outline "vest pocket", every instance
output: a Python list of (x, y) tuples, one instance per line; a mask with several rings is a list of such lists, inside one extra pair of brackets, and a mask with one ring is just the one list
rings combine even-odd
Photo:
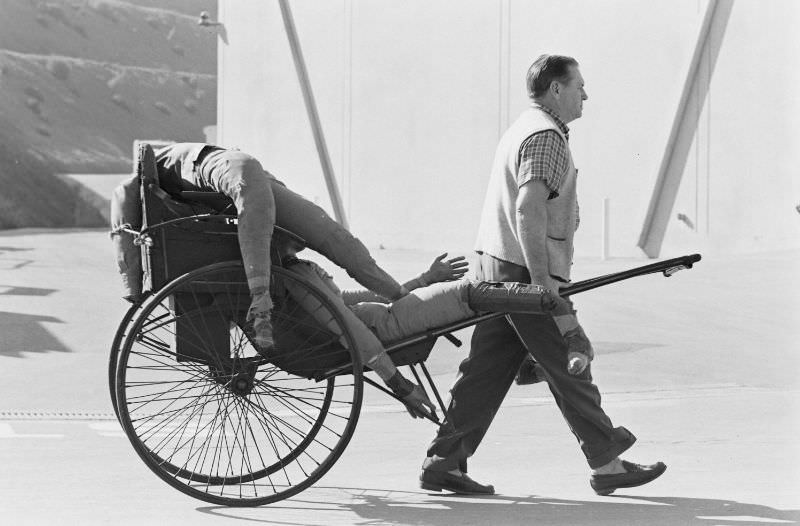
[(549, 262), (549, 273), (553, 276), (569, 281), (572, 253), (572, 245), (565, 239), (558, 238), (548, 235), (546, 240), (546, 244)]

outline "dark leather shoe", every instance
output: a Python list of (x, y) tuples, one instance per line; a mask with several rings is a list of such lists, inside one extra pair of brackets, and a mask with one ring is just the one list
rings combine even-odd
[(420, 488), (431, 491), (439, 491), (446, 490), (457, 494), (474, 495), (492, 495), (495, 493), (493, 485), (484, 485), (477, 482), (472, 479), (465, 473), (458, 475), (449, 472), (428, 470), (423, 470), (420, 476)]
[(641, 486), (654, 480), (664, 473), (666, 469), (666, 465), (662, 462), (650, 465), (640, 465), (622, 460), (622, 464), (626, 471), (625, 473), (602, 475), (592, 475), (590, 478), (590, 484), (597, 495), (608, 495), (620, 488), (627, 488)]
[(529, 385), (541, 382), (547, 380), (542, 366), (532, 359), (526, 358), (521, 365), (514, 382), (518, 385)]

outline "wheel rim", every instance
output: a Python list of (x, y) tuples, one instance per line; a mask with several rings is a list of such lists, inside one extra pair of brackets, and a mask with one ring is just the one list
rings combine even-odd
[[(319, 329), (316, 334), (303, 311), (274, 295), (273, 321), (282, 368), (261, 358), (250, 344), (244, 319), (249, 299), (241, 263), (229, 262), (201, 268), (173, 281), (152, 298), (136, 316), (122, 346), (117, 365), (116, 390), (120, 422), (139, 455), (157, 475), (181, 491), (206, 501), (231, 505), (257, 505), (277, 501), (303, 490), (321, 477), (342, 453), (354, 431), (360, 408), (362, 392), (361, 366), (355, 351), (345, 351), (353, 363), (351, 374), (316, 381), (307, 366), (308, 358), (319, 354), (320, 342), (343, 339), (354, 350), (352, 340), (334, 306), (307, 281), (280, 268), (273, 271), (273, 288), (283, 292), (288, 284), (317, 298), (341, 330), (337, 337)], [(287, 333), (295, 335), (285, 347)]]
[(110, 348), (108, 370), (108, 380), (110, 397), (115, 414), (119, 418), (116, 396), (116, 375), (118, 358), (124, 341), (130, 329), (135, 316), (143, 306), (144, 302), (131, 305), (124, 315), (118, 327)]

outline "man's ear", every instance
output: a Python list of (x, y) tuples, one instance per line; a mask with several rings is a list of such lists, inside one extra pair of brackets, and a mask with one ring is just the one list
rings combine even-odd
[(558, 97), (560, 93), (560, 84), (559, 82), (555, 80), (551, 82), (550, 89), (551, 93), (555, 96)]

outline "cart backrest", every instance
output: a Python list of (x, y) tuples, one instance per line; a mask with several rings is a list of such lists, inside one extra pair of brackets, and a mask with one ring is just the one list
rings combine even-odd
[[(149, 143), (139, 142), (136, 148), (135, 169), (140, 181), (142, 210), (142, 227), (149, 230), (150, 244), (142, 245), (142, 253), (145, 290), (158, 290), (171, 280), (192, 270), (216, 262), (241, 259), (235, 222), (219, 220), (216, 208), (196, 197), (199, 192), (190, 192), (196, 199), (188, 201), (167, 193), (160, 186), (154, 151)], [(199, 215), (204, 217), (182, 221), (175, 220)], [(215, 203), (222, 202), (217, 193), (213, 193)], [(230, 215), (235, 215), (235, 208)]]

